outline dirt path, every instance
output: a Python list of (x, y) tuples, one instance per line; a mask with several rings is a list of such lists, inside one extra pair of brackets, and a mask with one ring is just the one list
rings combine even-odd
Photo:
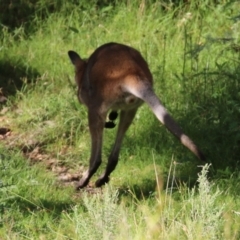
[[(44, 144), (35, 140), (35, 135), (41, 133), (28, 134), (24, 131), (20, 132), (19, 129), (15, 130), (14, 127), (14, 119), (8, 117), (7, 114), (10, 110), (8, 107), (4, 107), (1, 109), (0, 107), (0, 141), (7, 150), (12, 150), (16, 149), (21, 151), (24, 157), (29, 163), (30, 165), (39, 163), (45, 166), (46, 170), (52, 172), (56, 177), (56, 182), (64, 186), (71, 186), (75, 189), (75, 184), (79, 181), (83, 173), (84, 168), (79, 166), (77, 170), (64, 165), (63, 161), (61, 161), (55, 157), (56, 155), (50, 153), (44, 152)], [(86, 192), (92, 194), (101, 192), (101, 188), (96, 188), (91, 182), (88, 186), (81, 191), (77, 191), (75, 195), (79, 197), (80, 192)], [(67, 146), (64, 152), (71, 151)]]
[(29, 139), (25, 138), (24, 133), (17, 133), (12, 130), (10, 126), (11, 122), (6, 116), (0, 116), (0, 141), (6, 148), (10, 150), (15, 149), (20, 149), (24, 157), (28, 160), (30, 164), (43, 163), (46, 169), (53, 172), (56, 176), (59, 181), (66, 185), (74, 185), (76, 181), (78, 181), (82, 175), (82, 171), (77, 173), (72, 169), (68, 168), (59, 162), (60, 161), (51, 155), (52, 154), (44, 153), (41, 147), (41, 143), (35, 142), (30, 138)]

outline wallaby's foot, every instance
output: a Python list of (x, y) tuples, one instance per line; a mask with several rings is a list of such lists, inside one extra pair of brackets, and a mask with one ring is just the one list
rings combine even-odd
[(85, 179), (83, 180), (81, 179), (77, 184), (75, 188), (77, 190), (79, 190), (87, 186), (89, 182), (89, 180), (86, 181)]
[(110, 179), (109, 176), (103, 176), (101, 177), (95, 182), (95, 186), (98, 187), (100, 187), (105, 184), (109, 182)]
[(87, 186), (89, 182), (89, 178), (90, 180), (88, 172), (87, 173), (86, 171), (80, 180), (76, 185), (75, 189), (78, 190), (79, 190)]

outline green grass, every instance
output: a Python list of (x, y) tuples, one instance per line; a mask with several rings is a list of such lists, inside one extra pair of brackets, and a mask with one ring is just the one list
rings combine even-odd
[[(12, 131), (12, 136), (0, 142), (0, 239), (239, 239), (240, 207), (239, 195), (240, 189), (239, 176), (239, 112), (239, 78), (240, 74), (239, 61), (240, 54), (238, 9), (240, 3), (225, 1), (221, 4), (214, 5), (211, 1), (200, 1), (198, 6), (192, 3), (174, 6), (167, 2), (130, 1), (126, 3), (115, 1), (94, 2), (77, 4), (71, 1), (54, 4), (46, 3), (42, 0), (33, 5), (26, 5), (23, 12), (15, 16), (26, 16), (21, 26), (12, 13), (11, 24), (2, 16), (0, 40), (0, 90), (9, 99), (5, 105), (0, 105), (0, 127), (9, 127)], [(160, 98), (185, 131), (202, 149), (211, 165), (200, 168), (198, 160), (173, 137), (157, 120), (145, 104), (139, 111), (123, 142), (119, 164), (111, 176), (111, 183), (99, 191), (74, 193), (73, 187), (58, 182), (56, 175), (47, 169), (44, 163), (33, 164), (22, 155), (22, 148), (27, 154), (39, 146), (41, 154), (48, 154), (50, 159), (56, 159), (60, 166), (65, 166), (73, 172), (78, 172), (87, 167), (90, 148), (86, 108), (78, 103), (73, 76), (74, 72), (66, 52), (71, 49), (77, 51), (83, 58), (87, 58), (98, 46), (111, 40), (129, 45), (139, 49), (148, 62), (154, 77), (155, 89)], [(102, 172), (115, 137), (116, 129), (105, 131), (103, 153), (103, 165), (93, 178), (93, 182)], [(9, 11), (15, 11), (14, 5)]]
[[(169, 172), (168, 186), (163, 191), (162, 184), (163, 177), (158, 175), (158, 189), (155, 193), (151, 193), (147, 198), (140, 198), (130, 189), (117, 189), (110, 184), (101, 190), (94, 193), (83, 192), (76, 194), (71, 187), (64, 187), (58, 183), (52, 173), (37, 165), (30, 166), (28, 162), (23, 158), (19, 152), (12, 151), (7, 153), (1, 147), (1, 174), (0, 230), (1, 239), (167, 239), (239, 239), (239, 210), (240, 203), (234, 196), (240, 192), (236, 190), (227, 193), (226, 186), (219, 188), (217, 182), (213, 183), (209, 182), (207, 175), (209, 168), (208, 164), (204, 166), (198, 176), (198, 186), (190, 189), (185, 185), (174, 186), (174, 179), (177, 165), (172, 165)], [(240, 179), (235, 177), (235, 181)]]

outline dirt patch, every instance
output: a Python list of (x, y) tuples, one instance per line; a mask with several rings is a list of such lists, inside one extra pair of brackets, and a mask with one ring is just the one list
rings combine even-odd
[[(42, 163), (46, 168), (46, 169), (54, 173), (57, 177), (58, 181), (64, 185), (72, 185), (74, 186), (77, 181), (81, 178), (83, 170), (81, 167), (77, 172), (72, 169), (65, 166), (56, 158), (50, 154), (44, 152), (41, 148), (41, 143), (31, 140), (31, 138), (25, 139), (23, 142), (24, 135), (20, 133), (18, 134), (11, 130), (8, 125), (8, 121), (6, 117), (0, 117), (0, 123), (8, 127), (0, 127), (0, 141), (3, 142), (7, 149), (20, 149), (23, 155), (29, 162), (31, 164)], [(18, 140), (21, 139), (21, 141)], [(24, 144), (21, 143), (24, 142)]]
[[(4, 107), (0, 112), (0, 142), (4, 144), (5, 148), (10, 150), (19, 149), (30, 165), (36, 164), (40, 164), (44, 166), (47, 171), (51, 171), (56, 177), (58, 185), (59, 184), (62, 186), (71, 186), (75, 189), (76, 184), (80, 179), (84, 171), (85, 170), (83, 166), (78, 167), (77, 170), (67, 166), (60, 160), (55, 157), (54, 154), (48, 153), (43, 150), (46, 144), (36, 141), (36, 135), (41, 134), (36, 131), (33, 133), (28, 134), (24, 132), (18, 132), (14, 128), (13, 119), (8, 118), (5, 113), (9, 111), (8, 107)], [(81, 191), (76, 191), (73, 197), (76, 198), (80, 197), (82, 193), (94, 194), (103, 192), (101, 188), (96, 188), (93, 183), (91, 183)], [(64, 155), (71, 151), (71, 148), (67, 146), (63, 146), (63, 149), (61, 150), (60, 154)]]

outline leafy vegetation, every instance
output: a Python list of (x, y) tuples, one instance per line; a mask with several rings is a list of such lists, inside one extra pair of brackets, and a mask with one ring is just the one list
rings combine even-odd
[[(240, 153), (239, 145), (240, 137), (239, 127), (240, 109), (239, 99), (240, 53), (238, 1), (152, 1), (109, 1), (62, 1), (28, 0), (17, 3), (5, 1), (0, 8), (4, 10), (0, 17), (0, 129), (11, 129), (11, 132), (0, 134), (0, 239), (7, 239), (239, 239), (240, 211), (239, 157)], [(90, 148), (86, 108), (78, 103), (73, 76), (73, 69), (67, 56), (67, 51), (71, 49), (77, 51), (83, 58), (87, 58), (99, 45), (111, 41), (120, 42), (134, 47), (140, 51), (148, 62), (155, 80), (155, 90), (163, 102), (188, 135), (194, 140), (207, 156), (208, 165), (200, 166), (198, 160), (161, 126), (147, 107), (143, 106), (139, 111), (135, 120), (124, 140), (119, 163), (111, 178), (111, 183), (100, 190), (89, 188), (78, 193), (74, 192), (72, 181), (79, 178), (83, 170), (87, 167)], [(103, 159), (107, 158), (116, 133), (115, 129), (105, 131), (103, 155)]]

